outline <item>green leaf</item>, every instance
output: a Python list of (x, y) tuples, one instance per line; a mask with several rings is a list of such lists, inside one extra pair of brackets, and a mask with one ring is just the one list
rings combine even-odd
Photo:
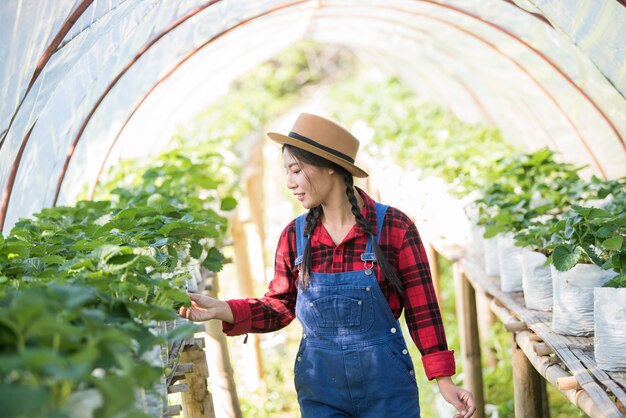
[(56, 255), (47, 255), (43, 257), (42, 256), (42, 261), (47, 264), (52, 265), (62, 265), (66, 260), (66, 258)]
[(602, 246), (607, 249), (609, 250), (618, 251), (621, 249), (623, 242), (623, 237), (621, 236), (615, 236), (617, 237), (610, 238), (602, 242)]
[(206, 258), (202, 261), (202, 266), (206, 268), (211, 271), (218, 272), (222, 270), (225, 258), (217, 248), (213, 247), (209, 249), (209, 250)]
[(133, 406), (135, 399), (134, 395), (135, 391), (128, 389), (133, 387), (132, 381), (129, 377), (112, 375), (107, 375), (102, 378), (93, 378), (92, 382), (103, 396), (104, 401), (102, 407), (97, 410), (95, 414), (95, 418), (109, 418), (124, 410)]
[(193, 336), (195, 332), (199, 329), (195, 323), (187, 323), (182, 325), (178, 326), (167, 333), (166, 338), (167, 342), (174, 342), (179, 341), (185, 338)]
[(189, 304), (190, 300), (190, 299), (186, 292), (183, 291), (178, 289), (172, 288), (171, 289), (167, 289), (163, 291), (164, 295), (175, 302), (183, 303), (185, 304)]
[(567, 247), (562, 245), (558, 245), (554, 250), (552, 256), (552, 261), (556, 269), (563, 272), (568, 270), (574, 267), (578, 262), (582, 254), (582, 250), (577, 247), (573, 249)]
[(603, 287), (620, 288), (626, 288), (626, 276), (625, 274), (621, 274), (616, 276), (607, 282)]
[(147, 319), (151, 320), (162, 321), (166, 321), (177, 320), (178, 316), (175, 310), (171, 307), (160, 306), (152, 305), (146, 315)]
[(166, 245), (168, 242), (169, 241), (167, 237), (163, 238), (161, 238), (154, 242), (155, 243), (150, 244), (150, 246), (155, 247), (160, 247)]
[(190, 245), (190, 254), (192, 258), (198, 259), (201, 257), (203, 249), (202, 245), (200, 244), (196, 241), (192, 241)]
[(238, 204), (237, 200), (233, 197), (232, 196), (228, 196), (224, 198), (223, 198), (220, 205), (220, 209), (224, 211), (230, 211), (236, 208), (237, 204)]
[(17, 418), (33, 416), (43, 416), (44, 412), (42, 409), (49, 400), (50, 396), (49, 392), (42, 387), (25, 386), (18, 383), (11, 383), (9, 384), (0, 384), (0, 405), (2, 405), (2, 416), (6, 418)]

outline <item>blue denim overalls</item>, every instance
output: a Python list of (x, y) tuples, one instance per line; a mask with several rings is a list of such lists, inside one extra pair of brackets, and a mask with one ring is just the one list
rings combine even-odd
[[(296, 315), (302, 325), (303, 334), (294, 367), (295, 382), (302, 418), (317, 418), (324, 417), (419, 418), (420, 412), (417, 385), (411, 360), (398, 322), (395, 318), (379, 286), (372, 268), (375, 256), (372, 250), (372, 242), (377, 237), (369, 237), (365, 253), (360, 257), (364, 262), (364, 270), (339, 273), (311, 273), (310, 286), (303, 290), (299, 285), (296, 307)], [(297, 258), (294, 264), (300, 265), (307, 237), (303, 235), (306, 214), (296, 219)], [(387, 206), (376, 203), (378, 230), (379, 238)]]

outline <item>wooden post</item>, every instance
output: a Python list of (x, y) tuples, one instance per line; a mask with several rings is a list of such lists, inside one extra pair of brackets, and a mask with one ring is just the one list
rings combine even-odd
[(471, 391), (474, 397), (477, 409), (474, 418), (484, 418), (485, 414), (484, 407), (483, 383), (479, 335), (477, 319), (475, 290), (464, 275), (458, 262), (453, 262), (453, 274), (455, 286), (457, 319), (459, 324), (459, 330), (461, 346), (461, 351), (464, 379), (464, 387)]
[[(212, 320), (204, 323), (207, 336), (207, 356), (211, 372), (211, 377), (210, 381), (213, 394), (213, 402), (216, 415), (220, 417), (237, 418), (242, 418), (242, 414), (237, 394), (236, 387), (227, 344), (226, 337), (222, 331), (222, 325), (221, 321)], [(209, 296), (217, 297), (218, 291), (218, 276), (212, 278), (212, 285), (209, 292)], [(207, 272), (203, 268), (203, 275)]]
[(185, 375), (184, 384), (174, 385), (167, 389), (173, 392), (179, 391), (171, 388), (180, 387), (184, 414), (186, 418), (214, 418), (215, 416), (211, 394), (208, 390), (207, 383), (208, 373), (208, 369), (206, 357), (204, 350), (204, 340), (199, 340), (203, 343), (188, 346), (182, 351), (180, 361), (182, 363), (192, 363), (194, 371)]
[[(233, 237), (234, 253), (234, 259), (241, 296), (246, 297), (252, 297), (255, 295), (251, 267), (248, 250), (248, 240), (243, 226), (236, 212), (231, 224), (231, 232)], [(257, 334), (249, 334), (248, 344), (244, 349), (246, 352), (245, 358), (247, 363), (245, 370), (249, 371), (246, 381), (247, 385), (252, 389), (256, 389), (264, 377), (264, 373), (260, 345), (260, 341)]]
[[(489, 340), (489, 333), (495, 322), (495, 314), (491, 311), (487, 297), (482, 293), (478, 292), (476, 295), (478, 320), (479, 324), (479, 333), (481, 337), (481, 341), (484, 343)], [(488, 347), (485, 351), (480, 353), (485, 356), (486, 365), (496, 368), (498, 361), (494, 347)]]
[(512, 362), (514, 386), (514, 408), (516, 417), (533, 418), (549, 418), (549, 412), (547, 406), (547, 394), (545, 382), (541, 375), (537, 372), (524, 353), (519, 347), (513, 337), (513, 345)]

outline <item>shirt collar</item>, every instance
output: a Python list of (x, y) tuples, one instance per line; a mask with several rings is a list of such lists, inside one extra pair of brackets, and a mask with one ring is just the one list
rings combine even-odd
[[(361, 209), (361, 213), (368, 222), (371, 227), (372, 232), (375, 234), (377, 231), (377, 216), (375, 206), (375, 201), (360, 188), (356, 187), (356, 189), (363, 199), (364, 203), (363, 207)], [(335, 246), (327, 231), (322, 227), (321, 223), (318, 223), (313, 232), (311, 239), (313, 244), (320, 243), (330, 247)], [(349, 233), (346, 238), (347, 240), (366, 235), (364, 228), (357, 224)]]

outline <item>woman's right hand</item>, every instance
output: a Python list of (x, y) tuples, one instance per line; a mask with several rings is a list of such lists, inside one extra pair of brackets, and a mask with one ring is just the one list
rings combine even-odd
[(234, 319), (232, 311), (229, 305), (225, 302), (208, 296), (195, 293), (187, 293), (191, 300), (191, 307), (180, 307), (178, 311), (179, 315), (192, 321), (197, 322), (205, 321), (213, 319), (218, 319), (230, 323), (234, 323)]

